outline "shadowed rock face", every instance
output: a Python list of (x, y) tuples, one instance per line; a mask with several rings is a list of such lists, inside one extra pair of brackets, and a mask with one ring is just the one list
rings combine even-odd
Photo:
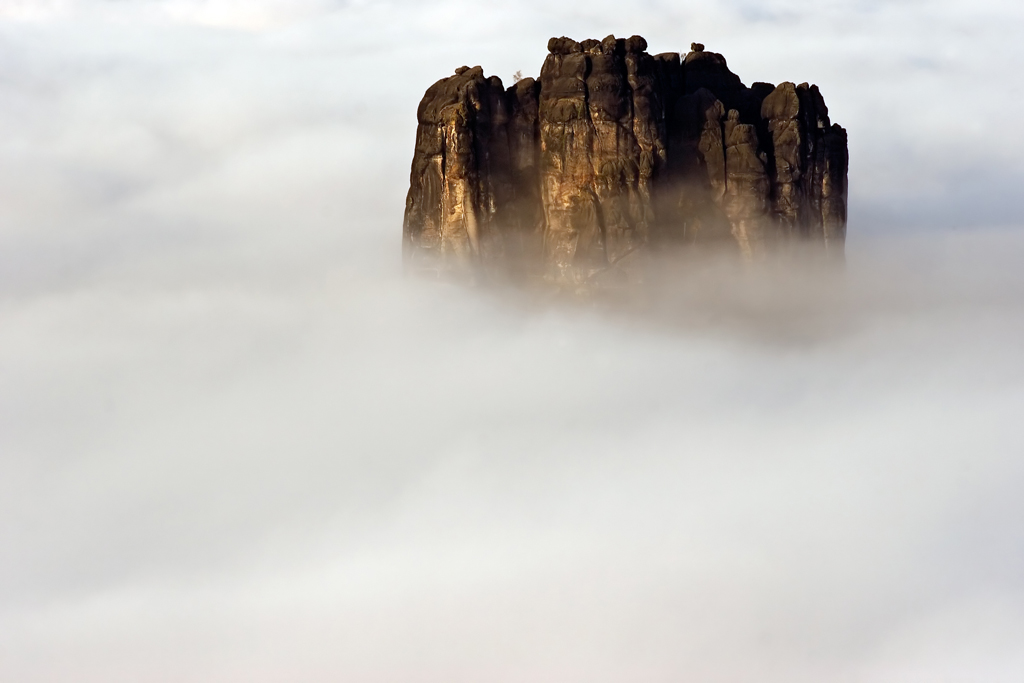
[(748, 88), (728, 68), (724, 58), (696, 43), (684, 58), (674, 52), (649, 56), (645, 39), (608, 37), (601, 41), (551, 38), (539, 80), (523, 79), (506, 89), (497, 77), (485, 77), (480, 67), (462, 67), (429, 88), (418, 108), (418, 129), (404, 224), (404, 254), (408, 265), (509, 274), (515, 277), (540, 277), (562, 284), (579, 285), (628, 276), (634, 263), (651, 250), (685, 244), (724, 244), (750, 259), (759, 258), (775, 246), (794, 240), (817, 242), (829, 254), (841, 256), (845, 237), (848, 159), (846, 130), (830, 123), (818, 86), (756, 83)]

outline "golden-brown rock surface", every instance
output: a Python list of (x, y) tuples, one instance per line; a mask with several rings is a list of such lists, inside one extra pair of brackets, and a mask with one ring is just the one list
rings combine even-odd
[(620, 39), (610, 36), (601, 41), (551, 38), (539, 79), (525, 78), (506, 89), (498, 77), (485, 77), (481, 67), (461, 67), (429, 88), (419, 106), (417, 135), (404, 223), (404, 255), (410, 267), (500, 274), (577, 286), (625, 276), (645, 253), (674, 245), (713, 244), (726, 245), (751, 260), (782, 244), (796, 240), (818, 243), (825, 252), (841, 256), (845, 239), (848, 159), (846, 130), (831, 123), (818, 86), (756, 83), (748, 88), (728, 68), (725, 58), (695, 43), (684, 57), (672, 52), (651, 56), (642, 36)]

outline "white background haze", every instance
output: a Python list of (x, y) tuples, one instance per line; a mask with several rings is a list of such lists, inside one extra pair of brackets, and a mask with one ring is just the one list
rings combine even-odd
[[(1018, 683), (1024, 679), (1024, 248), (1022, 91), (1024, 6), (1011, 0), (952, 1), (444, 2), (285, 0), (0, 0), (0, 680), (23, 682), (709, 682)], [(724, 54), (743, 81), (815, 81), (852, 142), (847, 270), (839, 279), (793, 274), (750, 283), (742, 273), (700, 271), (662, 302), (666, 314), (618, 315), (579, 307), (533, 306), (517, 297), (401, 278), (400, 235), (418, 101), (426, 87), (464, 63), (503, 77), (538, 74), (551, 35), (645, 35), (653, 52), (685, 51), (693, 40)]]

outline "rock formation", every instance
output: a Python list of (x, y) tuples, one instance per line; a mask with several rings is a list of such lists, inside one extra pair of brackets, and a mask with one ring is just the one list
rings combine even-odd
[(848, 160), (846, 130), (831, 123), (818, 86), (757, 83), (748, 88), (728, 69), (725, 58), (695, 43), (684, 57), (672, 52), (650, 56), (644, 38), (618, 39), (611, 35), (601, 41), (551, 38), (539, 79), (525, 78), (506, 89), (498, 77), (485, 77), (481, 67), (461, 67), (429, 88), (419, 106), (417, 135), (404, 223), (404, 255), (411, 266), (507, 273), (518, 277), (540, 277), (560, 284), (581, 285), (629, 273), (633, 264), (646, 253), (675, 245), (716, 244), (732, 248), (747, 259), (756, 259), (781, 244), (796, 240), (817, 242), (825, 252), (841, 256), (845, 237)]

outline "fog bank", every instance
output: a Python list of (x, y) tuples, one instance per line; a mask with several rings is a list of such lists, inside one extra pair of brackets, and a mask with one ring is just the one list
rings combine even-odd
[[(1024, 674), (1023, 434), (1017, 425), (1024, 402), (1024, 241), (1016, 199), (998, 189), (1018, 172), (1019, 134), (1005, 130), (1000, 146), (980, 144), (1009, 95), (993, 85), (1021, 61), (1005, 30), (1019, 11), (992, 1), (965, 11), (947, 3), (853, 3), (811, 11), (802, 3), (711, 3), (699, 11), (640, 2), (629, 26), (611, 26), (611, 6), (540, 8), (529, 2), (466, 14), (466, 3), (0, 3), (4, 79), (0, 88), (0, 501), (0, 679), (23, 681), (654, 681), (1017, 682)], [(851, 236), (842, 273), (782, 268), (746, 272), (708, 262), (686, 263), (641, 310), (550, 301), (521, 293), (404, 279), (397, 256), (417, 101), (424, 88), (458, 64), (479, 62), (503, 76), (539, 67), (548, 34), (600, 35), (642, 32), (659, 52), (703, 40), (750, 80), (816, 79), (851, 138)], [(976, 99), (971, 121), (942, 109), (928, 70)], [(979, 56), (956, 45), (966, 31), (1004, 57), (996, 73), (978, 81)], [(892, 24), (878, 18), (924, 20), (934, 30), (899, 42), (904, 56), (891, 60)], [(878, 91), (921, 101), (922, 121), (898, 105), (884, 122), (872, 116)], [(956, 142), (942, 148), (922, 131), (938, 131)], [(982, 190), (957, 180), (974, 168)]]

